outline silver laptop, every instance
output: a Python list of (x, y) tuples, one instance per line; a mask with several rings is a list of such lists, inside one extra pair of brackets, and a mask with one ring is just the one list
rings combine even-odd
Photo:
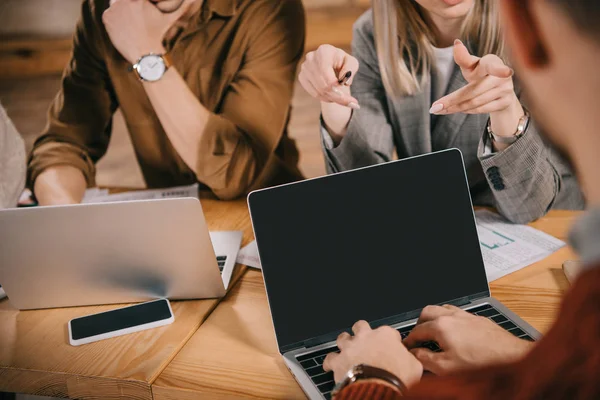
[(0, 210), (0, 283), (13, 306), (20, 309), (30, 309), (137, 302), (158, 298), (185, 299), (218, 298), (226, 293), (219, 268), (232, 269), (241, 239), (241, 232), (213, 234), (220, 247), (215, 254), (200, 202), (193, 198), (153, 200)]
[[(514, 335), (532, 341), (540, 337), (537, 331), (490, 296), (461, 151), (452, 149), (444, 151), (253, 192), (248, 200), (278, 346), (287, 366), (310, 399), (329, 398), (334, 385), (333, 374), (322, 371), (323, 360), (328, 353), (338, 351), (334, 341), (341, 332), (348, 331), (357, 320), (368, 320), (372, 326), (391, 325), (405, 338), (413, 327), (423, 307), (433, 304), (453, 304), (475, 314), (489, 318)], [(436, 343), (422, 343), (424, 347), (440, 352)]]

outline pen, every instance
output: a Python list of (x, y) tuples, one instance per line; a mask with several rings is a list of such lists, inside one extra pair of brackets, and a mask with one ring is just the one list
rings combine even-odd
[(337, 82), (341, 85), (346, 85), (348, 81), (351, 77), (353, 72), (349, 71)]

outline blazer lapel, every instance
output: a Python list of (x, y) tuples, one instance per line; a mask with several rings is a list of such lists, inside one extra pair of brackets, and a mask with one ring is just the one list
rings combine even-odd
[(431, 80), (420, 93), (412, 96), (405, 96), (394, 101), (398, 116), (397, 120), (399, 133), (395, 134), (398, 156), (401, 159), (407, 157), (428, 153), (432, 151), (430, 123), (430, 117), (429, 110), (431, 106)]
[[(432, 140), (432, 149), (435, 151), (449, 148), (453, 146), (461, 127), (465, 121), (467, 114), (461, 113), (455, 113), (457, 114), (443, 115), (439, 116), (431, 134)], [(467, 83), (462, 74), (459, 67), (456, 65), (450, 80), (446, 93), (449, 94), (465, 86)]]

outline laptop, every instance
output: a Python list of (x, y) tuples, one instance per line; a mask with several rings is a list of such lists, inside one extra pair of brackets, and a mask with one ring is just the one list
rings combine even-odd
[[(421, 311), (427, 305), (452, 304), (474, 314), (489, 318), (517, 337), (532, 341), (540, 337), (537, 331), (491, 296), (487, 280), (462, 155), (458, 149), (443, 151), (253, 192), (247, 198), (262, 266), (265, 285), (279, 351), (289, 369), (310, 399), (329, 399), (334, 385), (333, 374), (322, 371), (323, 360), (328, 353), (338, 351), (335, 340), (342, 331), (350, 332), (355, 321), (366, 320), (373, 326), (392, 325), (405, 338), (414, 326)], [(440, 352), (436, 343), (425, 343), (425, 347)]]
[[(214, 232), (209, 234), (200, 202), (194, 198), (150, 200), (0, 210), (0, 282), (12, 305), (20, 310), (61, 307), (138, 302), (160, 298), (179, 299), (219, 298), (225, 295), (225, 287), (220, 269), (225, 271), (229, 280), (242, 238), (242, 232)], [(218, 246), (214, 248), (211, 235)]]

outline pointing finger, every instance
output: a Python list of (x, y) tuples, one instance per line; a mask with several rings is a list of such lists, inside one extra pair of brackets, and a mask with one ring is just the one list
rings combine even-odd
[(472, 72), (477, 66), (481, 58), (471, 55), (465, 45), (460, 40), (456, 39), (454, 43), (454, 58), (457, 65), (464, 71), (468, 72)]

